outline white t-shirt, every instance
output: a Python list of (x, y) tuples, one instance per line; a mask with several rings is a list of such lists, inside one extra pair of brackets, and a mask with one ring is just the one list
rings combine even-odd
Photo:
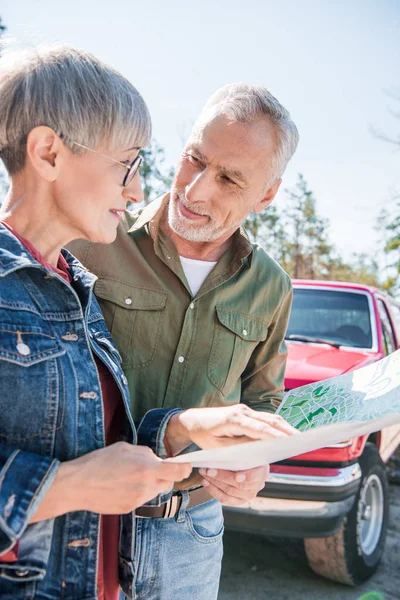
[(217, 263), (217, 261), (213, 262), (190, 259), (185, 257), (180, 256), (181, 263), (187, 280), (189, 284), (193, 297), (196, 295), (202, 284), (208, 275)]

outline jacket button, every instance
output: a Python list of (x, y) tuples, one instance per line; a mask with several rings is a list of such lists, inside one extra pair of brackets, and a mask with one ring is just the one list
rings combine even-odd
[(123, 373), (121, 376), (121, 379), (124, 385), (128, 385), (128, 381), (125, 375)]
[(24, 577), (29, 574), (29, 570), (16, 570), (15, 573), (18, 577)]
[(19, 354), (23, 356), (26, 356), (30, 355), (31, 351), (28, 345), (27, 345), (23, 343), (18, 343), (16, 346), (16, 348)]
[(179, 363), (183, 363), (185, 359), (184, 358), (183, 356), (179, 356), (178, 361)]
[(247, 330), (245, 328), (242, 333), (243, 333), (244, 336), (247, 336), (248, 334)]
[(126, 298), (125, 300), (125, 304), (130, 305), (132, 304), (132, 299), (130, 298)]

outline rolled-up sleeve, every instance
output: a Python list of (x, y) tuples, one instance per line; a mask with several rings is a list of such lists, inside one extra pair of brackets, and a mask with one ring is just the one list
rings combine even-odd
[[(158, 457), (165, 459), (168, 455), (165, 445), (165, 437), (168, 424), (173, 415), (183, 411), (180, 409), (152, 409), (147, 412), (141, 420), (135, 422), (137, 430), (137, 441), (138, 445), (144, 445), (150, 447)], [(158, 506), (168, 501), (173, 493), (172, 489), (157, 496), (145, 505)]]
[(54, 480), (60, 462), (52, 458), (17, 450), (8, 456), (1, 456), (0, 448), (0, 462), (2, 466), (0, 472), (0, 556), (14, 547), (24, 532), (30, 521)]

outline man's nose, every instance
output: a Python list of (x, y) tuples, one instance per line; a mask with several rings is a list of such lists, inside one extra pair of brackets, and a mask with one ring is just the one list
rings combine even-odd
[(126, 202), (139, 203), (144, 201), (144, 195), (142, 187), (139, 173), (136, 173), (131, 182), (127, 186), (123, 188), (122, 194), (126, 201)]
[(193, 180), (186, 185), (185, 191), (185, 195), (189, 202), (204, 203), (208, 201), (211, 193), (213, 185), (211, 179), (211, 177), (207, 170), (203, 170), (195, 176)]

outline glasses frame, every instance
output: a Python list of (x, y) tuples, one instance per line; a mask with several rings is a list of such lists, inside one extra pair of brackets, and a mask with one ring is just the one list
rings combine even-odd
[(126, 168), (127, 172), (124, 177), (122, 183), (122, 187), (126, 187), (133, 180), (139, 169), (143, 160), (143, 156), (139, 155), (128, 165), (110, 157), (95, 150), (85, 146), (77, 142), (73, 141), (74, 144), (85, 149), (86, 150), (97, 154), (109, 160)]

